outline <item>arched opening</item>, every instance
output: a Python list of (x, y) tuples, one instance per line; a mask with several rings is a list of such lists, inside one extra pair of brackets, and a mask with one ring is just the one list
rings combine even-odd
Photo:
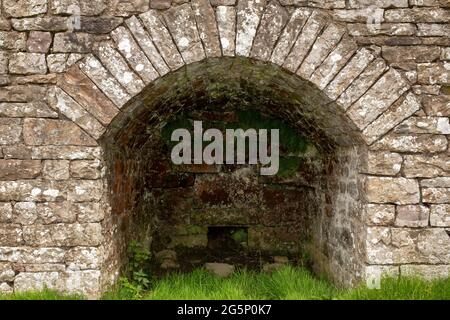
[[(349, 284), (359, 280), (364, 260), (363, 218), (362, 213), (363, 195), (359, 172), (365, 149), (357, 130), (341, 109), (312, 84), (274, 65), (243, 58), (222, 58), (206, 60), (186, 66), (155, 81), (123, 107), (123, 111), (111, 124), (101, 141), (107, 163), (112, 212), (109, 223), (112, 227), (109, 236), (116, 249), (111, 251), (111, 260), (120, 265), (126, 262), (126, 249), (131, 240), (138, 240), (151, 248), (154, 257), (163, 256), (169, 250), (178, 256), (161, 267), (161, 261), (155, 261), (155, 268), (195, 266), (204, 262), (199, 257), (214, 259), (230, 259), (234, 263), (250, 264), (255, 254), (264, 259), (274, 255), (287, 255), (294, 261), (307, 255), (315, 272), (325, 273), (342, 283)], [(276, 176), (261, 176), (256, 165), (174, 165), (170, 158), (170, 143), (167, 133), (184, 123), (188, 127), (195, 120), (203, 121), (203, 126), (223, 129), (231, 127), (244, 128), (277, 124), (290, 134), (280, 136), (280, 168)], [(242, 261), (229, 256), (227, 250), (237, 252)], [(238, 246), (234, 247), (229, 238), (234, 239)]]

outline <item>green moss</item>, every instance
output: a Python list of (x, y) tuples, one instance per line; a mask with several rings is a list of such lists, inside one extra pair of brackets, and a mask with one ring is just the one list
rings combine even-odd
[(301, 161), (298, 157), (286, 157), (282, 156), (279, 160), (279, 170), (277, 174), (277, 177), (284, 178), (295, 175), (299, 168)]

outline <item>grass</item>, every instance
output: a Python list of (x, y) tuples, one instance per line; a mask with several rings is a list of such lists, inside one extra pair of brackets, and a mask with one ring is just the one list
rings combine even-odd
[[(152, 281), (150, 290), (132, 294), (128, 288), (120, 287), (113, 291), (106, 294), (102, 299), (113, 300), (131, 299), (154, 300), (191, 300), (195, 299), (232, 300), (263, 300), (270, 299), (293, 300), (384, 300), (388, 299), (401, 300), (418, 300), (441, 299), (450, 300), (450, 279), (428, 281), (412, 278), (391, 279), (387, 278), (382, 280), (380, 289), (369, 289), (364, 286), (354, 289), (339, 289), (328, 282), (314, 277), (311, 273), (304, 269), (287, 266), (271, 274), (259, 273), (243, 270), (237, 272), (225, 279), (219, 278), (201, 269), (196, 270), (188, 274), (173, 274), (161, 280)], [(23, 300), (48, 300), (71, 299), (83, 299), (79, 296), (73, 296), (61, 295), (51, 291), (45, 290), (41, 292), (6, 295), (0, 295), (0, 299)]]

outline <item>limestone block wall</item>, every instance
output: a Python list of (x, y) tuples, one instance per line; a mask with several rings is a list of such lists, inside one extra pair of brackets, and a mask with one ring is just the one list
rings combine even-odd
[(322, 0), (209, 0), (1, 0), (0, 11), (0, 291), (38, 289), (44, 287), (79, 292), (95, 297), (117, 278), (121, 263), (115, 242), (120, 233), (116, 217), (111, 214), (110, 189), (106, 176), (103, 146), (99, 144), (113, 119), (128, 114), (138, 94), (162, 78), (204, 60), (225, 57), (246, 57), (262, 63), (276, 65), (284, 72), (308, 82), (327, 97), (314, 113), (315, 121), (339, 142), (350, 130), (359, 136), (368, 150), (368, 154), (358, 155), (363, 164), (356, 180), (362, 181), (359, 192), (365, 196), (353, 230), (359, 240), (353, 257), (347, 254), (333, 262), (344, 266), (350, 260), (359, 266), (358, 279), (380, 271), (392, 274), (419, 274), (427, 277), (448, 276), (450, 271), (450, 158), (448, 146), (450, 131), (450, 1), (446, 0)]

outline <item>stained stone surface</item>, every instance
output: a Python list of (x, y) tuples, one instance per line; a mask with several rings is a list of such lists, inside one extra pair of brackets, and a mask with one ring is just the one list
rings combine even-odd
[[(384, 20), (378, 25), (367, 26), (368, 1), (224, 0), (165, 1), (67, 0), (2, 0), (0, 12), (0, 293), (47, 288), (82, 293), (94, 299), (116, 281), (124, 264), (129, 239), (146, 239), (153, 221), (145, 220), (143, 229), (135, 228), (139, 211), (158, 202), (162, 213), (156, 217), (167, 224), (177, 226), (176, 233), (164, 230), (157, 236), (172, 236), (175, 244), (206, 245), (208, 226), (185, 227), (186, 213), (195, 206), (197, 221), (244, 223), (249, 227), (250, 245), (258, 248), (293, 250), (300, 237), (298, 230), (310, 230), (301, 247), (309, 248), (318, 273), (330, 271), (337, 283), (356, 285), (372, 274), (415, 275), (431, 278), (448, 276), (450, 268), (450, 164), (449, 147), (450, 125), (450, 20), (448, 0), (396, 0), (376, 1)], [(241, 186), (251, 175), (240, 167), (227, 170), (222, 166), (199, 166), (170, 171), (151, 147), (157, 141), (149, 133), (162, 126), (181, 109), (195, 109), (197, 116), (223, 123), (238, 124), (232, 106), (267, 108), (285, 123), (295, 123), (299, 133), (314, 142), (316, 153), (310, 150), (291, 174)], [(320, 230), (309, 227), (311, 222), (291, 218), (291, 212), (321, 213)], [(230, 196), (220, 188), (229, 182), (247, 192)], [(317, 192), (310, 202), (306, 191), (300, 195), (292, 192), (306, 186)], [(219, 115), (200, 109), (205, 105), (224, 106)], [(140, 197), (150, 185), (159, 190), (153, 197)], [(199, 202), (212, 204), (212, 210), (199, 208)], [(230, 211), (231, 203), (250, 206)], [(278, 190), (262, 188), (263, 184), (280, 185)], [(254, 208), (261, 206), (263, 214), (258, 216)]]

